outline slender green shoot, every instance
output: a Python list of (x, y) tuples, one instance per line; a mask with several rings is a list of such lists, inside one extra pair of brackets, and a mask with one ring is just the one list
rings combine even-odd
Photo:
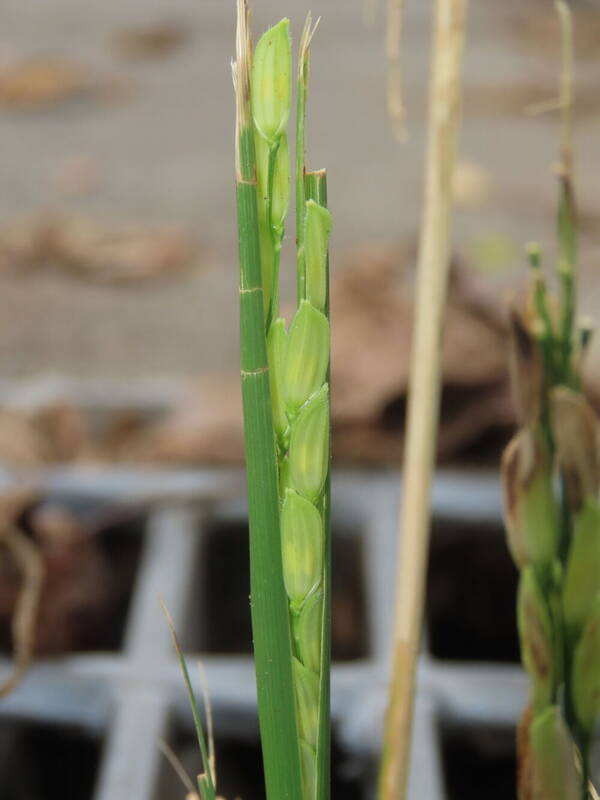
[[(315, 30), (309, 15), (301, 38), (299, 62), (296, 171), (298, 307), (288, 328), (285, 320), (275, 316), (278, 305), (271, 301), (265, 322), (272, 411), (280, 503), (281, 550), (287, 614), (292, 637), (291, 665), (296, 706), (298, 736), (295, 744), (300, 758), (303, 800), (326, 800), (329, 796), (330, 550), (329, 518), (330, 426), (329, 375), (330, 348), (328, 248), (331, 218), (326, 206), (326, 174), (305, 172), (305, 124), (311, 39)], [(286, 127), (291, 90), (287, 80), (291, 63), (288, 24), (286, 19), (267, 31), (257, 44), (251, 82), (253, 119), (258, 152), (269, 149), (270, 158), (258, 158), (259, 203), (264, 203), (264, 213), (259, 213), (259, 241), (270, 243), (272, 251), (281, 249), (290, 193)], [(278, 262), (266, 272), (273, 276), (272, 295), (278, 296)]]
[[(321, 629), (321, 660), (320, 669), (318, 737), (317, 744), (317, 800), (326, 800), (329, 795), (330, 771), (330, 678), (331, 646), (331, 522), (330, 518), (331, 504), (331, 490), (330, 469), (328, 471), (322, 502), (324, 537), (323, 603)], [(325, 170), (305, 172), (305, 196), (307, 201), (312, 200), (322, 207), (327, 209), (327, 176)], [(329, 266), (327, 263), (326, 274), (326, 297), (324, 314), (330, 321), (329, 304)], [(330, 364), (327, 371), (326, 381), (330, 384)]]
[(305, 178), (306, 171), (305, 160), (305, 132), (307, 97), (310, 72), (310, 45), (320, 20), (313, 25), (312, 16), (309, 11), (306, 19), (300, 42), (298, 62), (296, 118), (296, 234), (297, 258), (297, 290), (298, 302), (305, 297), (304, 231), (304, 212), (306, 199)]
[(201, 715), (192, 685), (184, 654), (176, 633), (173, 621), (167, 608), (161, 600), (162, 607), (169, 627), (173, 642), (180, 664), (192, 712), (198, 744), (201, 756), (203, 771), (198, 777), (198, 786), (200, 797), (204, 800), (217, 800), (216, 789), (213, 768), (207, 747)]
[[(248, 22), (248, 6), (246, 0), (238, 0), (238, 23), (235, 61), (233, 68), (236, 103), (236, 170), (240, 271), (240, 355), (250, 532), (251, 584), (251, 606), (260, 726), (267, 800), (302, 800), (302, 789), (295, 696), (292, 674), (292, 653), (289, 619), (283, 577), (279, 512), (279, 488), (267, 356), (257, 188), (257, 167), (255, 145), (257, 107), (251, 101), (251, 43)], [(282, 115), (279, 107), (263, 103), (262, 132), (274, 138), (278, 138)], [(277, 81), (280, 74), (268, 63), (272, 52), (264, 49), (260, 59), (256, 58), (253, 69), (264, 69), (266, 80)], [(284, 85), (275, 95), (286, 94)]]
[(300, 43), (296, 166), (298, 303), (289, 327), (279, 315), (279, 266), (290, 196), (287, 130), (292, 96), (289, 22), (285, 19), (265, 32), (257, 43), (251, 70), (246, 3), (239, 2), (238, 58), (234, 70), (238, 111), (237, 135), (238, 217), (240, 236), (241, 356), (251, 544), (252, 611), (261, 731), (268, 799), (329, 800), (330, 545), (329, 522), (330, 425), (329, 376), (330, 349), (328, 243), (331, 219), (326, 203), (325, 173), (305, 173), (305, 122), (311, 40), (315, 30), (309, 14)]

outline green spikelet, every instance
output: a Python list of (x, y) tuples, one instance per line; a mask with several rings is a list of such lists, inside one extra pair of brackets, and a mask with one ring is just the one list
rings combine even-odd
[(282, 556), (285, 588), (293, 610), (300, 609), (306, 599), (321, 581), (323, 566), (323, 536), (321, 516), (313, 504), (288, 488), (285, 494), (281, 517), (282, 523)]
[(305, 740), (300, 739), (300, 749), (303, 785), (304, 797), (309, 798), (314, 798), (317, 784), (316, 765), (316, 752)]
[(600, 716), (600, 595), (599, 593), (588, 616), (579, 642), (575, 650), (573, 665), (573, 702), (578, 721), (588, 737), (592, 734)]
[(571, 544), (569, 551), (564, 582), (563, 599), (564, 615), (568, 633), (573, 642), (577, 639), (581, 631), (596, 598), (600, 591), (600, 507), (596, 500), (588, 499), (575, 520)]
[(509, 545), (517, 566), (532, 565), (542, 570), (549, 570), (556, 556), (558, 545), (558, 508), (553, 489), (553, 472), (551, 456), (540, 435), (536, 435), (527, 428), (518, 433), (508, 446), (503, 457), (502, 472), (504, 495), (505, 520)]
[(306, 262), (306, 298), (315, 308), (321, 311), (325, 309), (327, 286), (327, 257), (329, 236), (331, 229), (331, 215), (329, 211), (314, 201), (310, 200), (306, 203), (305, 222), (304, 255)]
[(295, 635), (300, 661), (315, 673), (319, 673), (321, 658), (321, 633), (323, 609), (323, 592), (316, 592), (307, 599), (302, 608), (295, 625)]
[(294, 489), (311, 501), (316, 500), (322, 491), (329, 468), (329, 386), (325, 384), (320, 390), (311, 397), (303, 407), (292, 425), (289, 455), (291, 484)]
[(540, 711), (550, 704), (554, 685), (554, 675), (552, 629), (551, 619), (545, 599), (532, 568), (525, 568), (522, 572), (519, 585), (517, 606), (518, 616), (518, 623), (523, 661), (531, 677), (533, 686), (533, 706), (535, 711)]
[(325, 316), (307, 301), (302, 301), (290, 327), (288, 348), (284, 382), (285, 400), (289, 413), (294, 415), (310, 396), (321, 388), (324, 384), (329, 363), (329, 342), (330, 338), (329, 323)]
[(318, 676), (306, 667), (298, 660), (294, 658), (294, 671), (300, 735), (302, 740), (314, 750), (317, 742), (318, 720), (318, 703), (319, 685)]
[(530, 732), (531, 753), (534, 796), (544, 800), (581, 800), (582, 780), (576, 765), (576, 753), (573, 741), (559, 706), (550, 706), (533, 720)]
[(271, 145), (285, 132), (289, 119), (292, 97), (291, 81), (292, 67), (291, 44), (289, 30), (289, 20), (284, 19), (263, 34), (256, 46), (252, 68), (252, 110), (256, 131)]

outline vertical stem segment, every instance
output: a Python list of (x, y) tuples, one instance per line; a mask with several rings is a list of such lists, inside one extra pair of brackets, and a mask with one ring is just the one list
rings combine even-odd
[(559, 255), (559, 274), (562, 286), (561, 337), (562, 367), (567, 385), (573, 381), (570, 372), (574, 318), (573, 314), (576, 291), (575, 274), (577, 258), (577, 232), (573, 169), (573, 113), (574, 79), (573, 28), (571, 12), (565, 0), (554, 0), (559, 22), (561, 39), (561, 52), (560, 97), (561, 118), (559, 160), (560, 196), (558, 213)]
[[(317, 777), (316, 800), (328, 800), (330, 793), (330, 673), (331, 651), (331, 492), (330, 469), (329, 468), (323, 494), (321, 510), (324, 529), (323, 610), (321, 632), (321, 654), (319, 694), (319, 708), (317, 750)], [(313, 200), (325, 208), (327, 207), (327, 177), (325, 169), (307, 173), (305, 177), (305, 192), (306, 200)], [(325, 311), (326, 318), (330, 319), (329, 302), (329, 263), (327, 269), (327, 285)], [(327, 375), (327, 383), (331, 386), (329, 365)], [(331, 443), (329, 451), (331, 457)]]
[(302, 800), (298, 739), (291, 662), (291, 644), (286, 595), (283, 585), (277, 471), (266, 349), (256, 187), (256, 164), (250, 100), (250, 44), (247, 21), (248, 13), (246, 0), (238, 0), (237, 58), (234, 68), (237, 114), (236, 139), (236, 171), (240, 274), (241, 381), (242, 386), (250, 529), (251, 581), (251, 603), (259, 714), (267, 796), (271, 800)]
[(424, 214), (417, 275), (415, 328), (413, 342), (404, 474), (403, 504), (401, 513), (392, 672), (379, 786), (379, 800), (401, 800), (406, 796), (416, 668), (422, 621), (426, 567), (429, 538), (429, 504), (439, 409), (442, 325), (447, 289), (452, 199), (452, 180), (459, 118), (463, 48), (467, 0), (436, 0), (434, 46), (430, 92), (429, 125)]
[(296, 138), (296, 229), (297, 261), (297, 292), (298, 304), (305, 296), (304, 224), (305, 203), (307, 199), (305, 181), (306, 174), (305, 161), (305, 126), (306, 108), (310, 66), (310, 43), (316, 27), (312, 25), (312, 17), (309, 11), (306, 19), (300, 43), (299, 52), (297, 85)]

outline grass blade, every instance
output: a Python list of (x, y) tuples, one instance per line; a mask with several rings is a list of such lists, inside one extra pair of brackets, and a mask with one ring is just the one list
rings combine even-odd
[(180, 664), (193, 716), (196, 734), (202, 760), (203, 774), (198, 777), (198, 785), (202, 800), (216, 800), (216, 793), (208, 750), (201, 715), (192, 685), (184, 654), (177, 636), (173, 621), (167, 608), (161, 600), (162, 607), (171, 633), (173, 642)]

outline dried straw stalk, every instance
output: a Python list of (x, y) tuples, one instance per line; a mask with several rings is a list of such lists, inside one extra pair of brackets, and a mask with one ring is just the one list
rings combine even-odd
[(407, 423), (408, 427), (404, 467), (404, 499), (401, 512), (392, 672), (379, 787), (380, 800), (396, 800), (406, 797), (416, 667), (422, 622), (425, 578), (429, 538), (429, 503), (439, 411), (442, 329), (449, 271), (453, 173), (460, 116), (461, 82), (467, 0), (437, 0), (434, 21), (435, 29), (430, 88), (429, 129), (426, 171), (425, 198), (416, 287), (416, 310)]

